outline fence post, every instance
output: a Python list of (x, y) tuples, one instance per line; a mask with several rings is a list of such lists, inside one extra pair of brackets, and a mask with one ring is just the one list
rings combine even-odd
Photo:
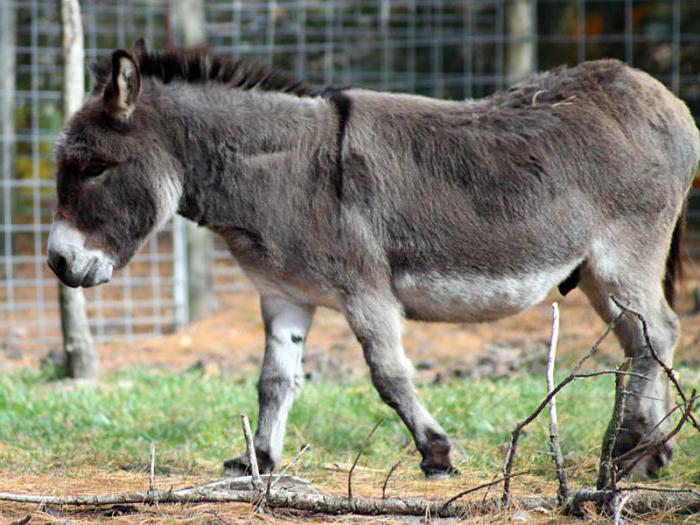
[(510, 84), (521, 80), (534, 71), (536, 67), (536, 31), (535, 0), (509, 0), (505, 10), (508, 48), (506, 68), (507, 80), (506, 84)]
[[(187, 285), (188, 321), (194, 321), (200, 319), (213, 312), (216, 306), (216, 298), (214, 292), (213, 274), (214, 256), (214, 242), (212, 233), (190, 221), (186, 221), (185, 233), (186, 237), (187, 269)], [(188, 47), (202, 45), (206, 43), (205, 10), (204, 0), (177, 0), (175, 17), (177, 21), (177, 27), (182, 36), (184, 45)]]
[(0, 254), (7, 256), (5, 279), (9, 279), (12, 271), (7, 271), (11, 266), (10, 258), (11, 254), (11, 234), (9, 228), (11, 221), (11, 181), (15, 163), (15, 114), (16, 50), (15, 46), (16, 30), (16, 17), (14, 5), (10, 2), (0, 2), (0, 123), (2, 136), (1, 173), (3, 182), (0, 200), (0, 220), (4, 222), (7, 229), (0, 233)]
[[(81, 288), (69, 288), (59, 282), (59, 297), (64, 349), (66, 353), (66, 376), (73, 378), (93, 378), (97, 375), (98, 359), (91, 334), (87, 316), (85, 296)], [(61, 14), (63, 38), (64, 71), (63, 90), (63, 112), (66, 119), (81, 106), (84, 95), (84, 45), (79, 0), (61, 0)]]

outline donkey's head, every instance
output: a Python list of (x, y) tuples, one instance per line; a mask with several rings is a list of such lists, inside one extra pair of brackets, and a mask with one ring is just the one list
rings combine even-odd
[(111, 56), (111, 69), (96, 74), (95, 85), (83, 106), (67, 123), (56, 146), (58, 203), (48, 242), (48, 264), (65, 285), (89, 287), (108, 281), (114, 269), (122, 267), (129, 261), (148, 235), (175, 213), (181, 193), (182, 169), (173, 154), (156, 107), (156, 97), (141, 93), (142, 83), (137, 63), (127, 51), (117, 50)]

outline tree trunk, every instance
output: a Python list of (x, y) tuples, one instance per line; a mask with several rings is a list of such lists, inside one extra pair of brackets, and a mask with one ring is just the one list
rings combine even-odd
[[(194, 321), (205, 317), (214, 311), (216, 307), (216, 299), (213, 286), (214, 242), (212, 233), (190, 221), (186, 221), (186, 242), (188, 274), (188, 303), (189, 321)], [(182, 36), (184, 45), (189, 47), (203, 45), (206, 41), (205, 14), (205, 5), (203, 0), (178, 0), (176, 10), (177, 26)]]
[(535, 37), (536, 33), (535, 6), (533, 0), (510, 0), (506, 6), (506, 26), (508, 42), (507, 68), (508, 84), (519, 81), (534, 71), (536, 66), (536, 46)]
[[(85, 297), (82, 288), (71, 288), (59, 283), (59, 299), (64, 348), (67, 357), (66, 372), (67, 377), (87, 379), (97, 376), (98, 361), (87, 318)], [(67, 120), (81, 105), (84, 97), (84, 45), (79, 0), (61, 0), (63, 40), (64, 68), (63, 103), (64, 116)]]

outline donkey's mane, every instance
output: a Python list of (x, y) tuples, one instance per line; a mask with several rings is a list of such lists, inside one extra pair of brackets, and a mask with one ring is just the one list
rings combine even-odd
[[(302, 81), (298, 80), (289, 74), (264, 63), (245, 59), (232, 60), (220, 57), (210, 56), (205, 50), (169, 50), (158, 52), (136, 52), (133, 56), (142, 77), (156, 78), (165, 83), (178, 80), (194, 84), (214, 82), (245, 90), (255, 88), (266, 91), (274, 91), (288, 93), (300, 96), (309, 96), (319, 94), (318, 89)], [(110, 57), (106, 57), (90, 65), (95, 78), (95, 89), (103, 88), (112, 71)]]

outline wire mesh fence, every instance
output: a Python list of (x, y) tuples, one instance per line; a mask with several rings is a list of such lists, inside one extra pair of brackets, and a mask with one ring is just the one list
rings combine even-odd
[[(183, 44), (182, 24), (190, 9), (202, 9), (203, 37), (215, 54), (264, 60), (314, 84), (353, 85), (455, 99), (484, 96), (517, 80), (527, 71), (603, 57), (618, 57), (655, 75), (688, 102), (695, 115), (700, 115), (700, 0), (472, 0), (292, 0), (288, 1), (176, 0), (82, 0), (86, 58), (92, 61), (118, 47), (129, 47), (136, 38), (145, 36), (154, 48)], [(0, 196), (0, 340), (5, 347), (49, 347), (60, 342), (56, 281), (45, 264), (45, 245), (54, 204), (53, 175), (53, 144), (62, 123), (60, 86), (62, 73), (60, 15), (56, 0), (0, 0), (0, 121), (2, 125)], [(175, 219), (145, 245), (132, 263), (105, 286), (88, 291), (89, 316), (97, 341), (129, 340), (168, 332), (187, 321), (187, 276), (183, 219)], [(249, 286), (222, 244), (215, 245), (215, 286), (218, 294), (234, 293)], [(700, 253), (700, 194), (692, 193), (688, 249), (694, 254)]]

